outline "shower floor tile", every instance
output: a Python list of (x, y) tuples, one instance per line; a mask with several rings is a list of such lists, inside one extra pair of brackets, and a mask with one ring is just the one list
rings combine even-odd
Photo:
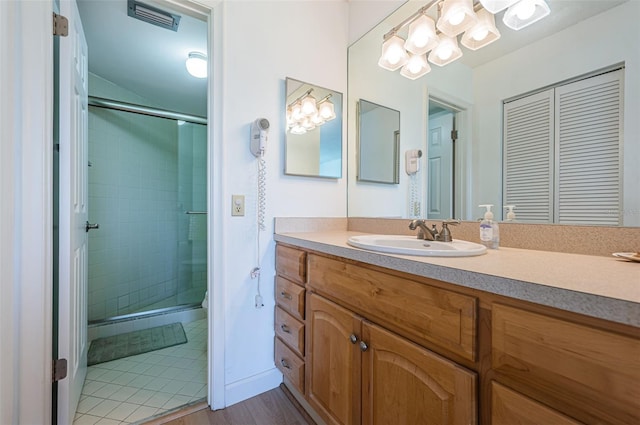
[(116, 425), (134, 423), (149, 417), (161, 414), (180, 406), (206, 398), (207, 390), (207, 320), (203, 319), (183, 324), (188, 342), (177, 346), (90, 366), (84, 384), (80, 401), (73, 425), (96, 424), (112, 424)]

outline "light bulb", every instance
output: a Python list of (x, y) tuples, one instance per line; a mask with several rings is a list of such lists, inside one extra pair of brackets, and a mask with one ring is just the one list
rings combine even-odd
[(416, 28), (415, 32), (413, 34), (413, 40), (416, 47), (422, 48), (428, 44), (429, 38), (430, 33), (426, 27), (425, 26), (421, 26)]
[(456, 26), (463, 22), (463, 21), (465, 17), (465, 13), (462, 11), (458, 11), (456, 12), (451, 14), (449, 18), (449, 22), (452, 26)]
[(483, 27), (479, 28), (473, 33), (472, 38), (477, 41), (480, 41), (486, 38), (489, 33), (489, 31), (486, 27)]
[(437, 52), (437, 56), (442, 60), (446, 60), (451, 57), (453, 53), (453, 49), (449, 46), (444, 46), (440, 48), (439, 48)]
[(535, 7), (536, 9), (535, 3), (526, 0), (516, 5), (516, 15), (520, 20), (524, 21), (529, 19), (535, 12)]
[(390, 64), (394, 65), (398, 64), (403, 56), (403, 53), (402, 48), (396, 45), (392, 45), (387, 51), (385, 58)]
[(422, 68), (422, 64), (420, 60), (420, 57), (416, 55), (417, 56), (412, 56), (407, 65), (407, 67), (410, 73), (414, 74), (418, 73), (421, 69)]

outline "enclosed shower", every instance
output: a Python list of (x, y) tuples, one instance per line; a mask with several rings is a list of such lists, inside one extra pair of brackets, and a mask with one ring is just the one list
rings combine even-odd
[(207, 283), (207, 127), (204, 119), (128, 103), (89, 98), (89, 217), (101, 227), (89, 233), (88, 319), (91, 325), (200, 306), (205, 296)]

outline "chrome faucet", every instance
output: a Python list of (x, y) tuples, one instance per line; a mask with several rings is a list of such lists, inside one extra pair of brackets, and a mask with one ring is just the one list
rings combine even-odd
[(409, 227), (411, 230), (420, 229), (417, 236), (418, 239), (422, 239), (435, 241), (450, 242), (453, 240), (448, 225), (456, 225), (460, 224), (460, 220), (454, 219), (447, 220), (442, 222), (442, 228), (439, 233), (435, 224), (432, 225), (431, 229), (428, 228), (425, 220), (419, 219), (415, 219), (410, 222)]

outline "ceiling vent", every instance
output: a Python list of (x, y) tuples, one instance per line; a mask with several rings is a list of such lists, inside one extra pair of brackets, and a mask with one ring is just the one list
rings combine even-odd
[(181, 17), (180, 16), (134, 0), (128, 0), (128, 16), (141, 20), (160, 27), (174, 31), (177, 31)]

